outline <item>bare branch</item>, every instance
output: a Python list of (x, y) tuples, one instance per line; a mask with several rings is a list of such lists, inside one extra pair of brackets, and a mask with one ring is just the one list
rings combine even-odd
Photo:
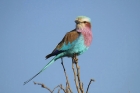
[(56, 86), (52, 91), (52, 93), (53, 93), (56, 88), (60, 87), (60, 85)]
[(67, 74), (66, 75), (66, 71), (63, 63), (63, 59), (61, 57), (61, 63), (64, 70), (65, 75), (66, 79), (66, 89), (69, 89), (70, 92), (73, 93), (71, 89), (70, 85)]
[(46, 89), (51, 93), (53, 93), (55, 89), (59, 87), (60, 88), (58, 92), (60, 92), (60, 89), (63, 90), (64, 93), (67, 93), (63, 87), (62, 84), (59, 85), (54, 88), (53, 91), (42, 83), (38, 83), (34, 82), (34, 84), (41, 85), (41, 87)]
[(82, 88), (85, 89), (83, 88), (84, 84), (82, 82)]
[[(78, 66), (78, 59), (76, 54), (74, 54), (74, 56), (72, 58), (72, 67), (74, 75), (74, 80), (77, 91), (77, 93), (84, 93), (84, 86), (83, 88), (84, 85), (82, 81), (81, 83), (80, 74), (80, 66)], [(56, 90), (54, 89), (58, 89), (57, 93), (61, 93), (60, 92), (62, 89), (64, 93), (73, 93), (70, 86), (70, 82), (69, 82), (65, 67), (64, 68), (63, 60), (61, 57), (61, 62), (64, 72), (66, 80), (66, 88), (63, 88), (62, 84), (61, 84), (57, 86), (52, 90), (46, 86), (42, 83), (38, 83), (34, 82), (34, 84), (41, 85), (41, 87), (46, 89), (51, 93), (52, 93)], [(96, 81), (94, 79), (90, 79), (90, 81), (87, 88), (86, 93), (88, 93), (89, 88), (92, 82), (92, 81)]]
[(58, 89), (58, 93), (60, 93), (60, 89)]
[(59, 86), (64, 92), (65, 93), (66, 93), (65, 89), (63, 87), (61, 83)]
[(51, 89), (48, 88), (48, 87), (41, 83), (38, 83), (34, 82), (34, 84), (41, 85), (41, 87), (47, 89), (49, 91), (51, 92), (49, 93), (52, 93)]
[[(73, 57), (73, 64), (74, 62), (76, 66), (75, 66), (77, 70), (77, 73), (76, 78), (78, 79), (77, 83), (78, 81), (80, 91), (82, 92), (80, 93), (84, 93), (84, 89), (83, 89), (81, 80), (80, 79), (80, 67), (78, 65), (78, 61), (77, 54), (74, 54)], [(74, 69), (74, 66), (73, 67)]]
[(74, 67), (75, 61), (74, 63), (74, 58), (72, 58), (72, 67), (74, 75), (74, 79), (76, 87), (78, 93), (80, 93), (80, 92), (77, 81), (75, 68)]
[(92, 79), (91, 79), (88, 85), (86, 93), (88, 93), (89, 87), (92, 81), (94, 82), (96, 80)]
[(78, 66), (78, 62), (79, 61), (75, 62), (77, 70), (77, 76), (79, 84), (79, 86), (81, 93), (84, 93), (84, 91), (82, 87), (82, 83), (80, 77), (80, 67)]

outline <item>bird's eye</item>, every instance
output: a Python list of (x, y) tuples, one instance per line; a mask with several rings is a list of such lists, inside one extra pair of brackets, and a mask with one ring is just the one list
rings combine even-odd
[(85, 20), (83, 23), (87, 23)]

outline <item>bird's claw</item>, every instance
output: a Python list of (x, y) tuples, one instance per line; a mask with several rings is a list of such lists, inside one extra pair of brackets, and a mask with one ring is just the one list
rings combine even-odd
[(78, 59), (76, 58), (74, 58), (74, 62), (77, 63), (78, 63)]
[(78, 59), (76, 54), (74, 54), (73, 57), (73, 61), (76, 63), (78, 63)]

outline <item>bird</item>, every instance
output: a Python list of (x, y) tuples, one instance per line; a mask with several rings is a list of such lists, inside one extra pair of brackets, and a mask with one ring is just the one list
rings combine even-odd
[(89, 17), (85, 16), (80, 16), (76, 17), (75, 21), (76, 25), (75, 29), (71, 30), (71, 31), (66, 33), (62, 40), (60, 41), (56, 47), (51, 53), (46, 56), (46, 60), (47, 59), (53, 56), (55, 57), (47, 64), (35, 75), (31, 78), (25, 82), (24, 81), (24, 85), (26, 84), (42, 72), (58, 59), (61, 58), (66, 57), (70, 57), (74, 59), (76, 61), (78, 60), (77, 57), (78, 56), (82, 54), (87, 50), (88, 50), (88, 49), (91, 44), (93, 36), (92, 34), (91, 23), (91, 19)]

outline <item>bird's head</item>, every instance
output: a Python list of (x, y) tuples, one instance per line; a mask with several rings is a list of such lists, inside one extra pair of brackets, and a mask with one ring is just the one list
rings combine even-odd
[(91, 29), (91, 25), (90, 21), (91, 21), (89, 17), (83, 16), (78, 16), (75, 21), (76, 25), (76, 29), (82, 29), (87, 28)]
[(76, 31), (81, 33), (83, 35), (85, 44), (86, 46), (90, 46), (90, 45), (92, 41), (92, 36), (91, 25), (90, 21), (91, 22), (90, 18), (85, 16), (78, 16), (75, 21), (76, 25)]

